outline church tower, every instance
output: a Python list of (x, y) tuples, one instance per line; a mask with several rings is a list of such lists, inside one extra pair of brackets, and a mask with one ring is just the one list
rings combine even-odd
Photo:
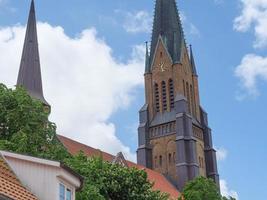
[(145, 104), (141, 109), (139, 113), (140, 124), (138, 130), (138, 138), (139, 146), (137, 152), (137, 159), (139, 164), (157, 171), (164, 175), (181, 191), (187, 182), (198, 176), (202, 176), (212, 178), (219, 185), (219, 177), (217, 169), (216, 152), (213, 147), (211, 134), (211, 130), (208, 125), (207, 114), (200, 105), (198, 82), (198, 77), (194, 59), (192, 47), (188, 50), (185, 39), (180, 18), (175, 0), (156, 0), (152, 39), (149, 53), (147, 44), (145, 70)]
[(34, 0), (32, 0), (31, 5), (27, 26), (25, 39), (20, 66), (20, 68), (17, 81), (17, 86), (21, 86), (25, 88), (28, 93), (31, 97), (41, 101), (42, 103), (48, 107), (50, 107), (48, 103), (45, 99), (43, 94), (42, 81), (40, 61), (38, 45), (37, 29), (35, 11)]

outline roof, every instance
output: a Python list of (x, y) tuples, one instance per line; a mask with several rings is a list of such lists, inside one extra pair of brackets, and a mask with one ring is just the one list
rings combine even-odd
[(0, 197), (3, 197), (3, 199), (23, 200), (38, 200), (36, 196), (34, 195), (24, 187), (18, 179), (15, 174), (11, 169), (1, 154), (0, 157)]
[(78, 190), (80, 190), (83, 184), (83, 178), (78, 174), (74, 171), (62, 163), (61, 162), (44, 159), (30, 156), (19, 154), (4, 151), (0, 151), (0, 154), (6, 158), (14, 158), (16, 159), (25, 161), (42, 165), (50, 166), (58, 168), (61, 168), (66, 171), (70, 174), (77, 178), (80, 182), (80, 184), (77, 189)]
[[(172, 198), (177, 199), (180, 193), (179, 192), (162, 174), (152, 170), (136, 164), (130, 161), (126, 161), (128, 166), (130, 167), (134, 167), (141, 170), (145, 170), (147, 172), (148, 178), (152, 183), (154, 183), (153, 189), (158, 190), (162, 192), (170, 194), (171, 199)], [(97, 149), (95, 149), (91, 147), (73, 140), (69, 138), (59, 135), (58, 136), (59, 140), (60, 140), (68, 151), (73, 155), (75, 155), (82, 151), (89, 157), (98, 156), (102, 156), (102, 158), (106, 161), (111, 162), (117, 157), (115, 156)]]
[(160, 36), (162, 37), (169, 54), (170, 54), (173, 62), (175, 63), (180, 61), (182, 48), (184, 43), (185, 43), (183, 31), (181, 21), (175, 0), (156, 0), (155, 9), (153, 29), (152, 36), (151, 46), (150, 59), (150, 66), (152, 63), (152, 61), (155, 53), (158, 40)]
[(39, 55), (38, 42), (37, 34), (36, 19), (35, 12), (34, 1), (32, 0), (31, 5), (27, 26), (25, 39), (20, 66), (17, 82), (17, 86), (21, 86), (24, 87), (30, 96), (41, 101), (42, 102), (46, 105), (49, 105), (45, 99), (43, 95), (42, 81), (40, 61)]

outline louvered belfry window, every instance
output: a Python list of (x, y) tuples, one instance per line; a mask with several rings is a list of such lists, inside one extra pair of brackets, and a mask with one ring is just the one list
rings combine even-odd
[(174, 108), (174, 88), (173, 81), (171, 78), (169, 81), (169, 92), (170, 106), (171, 109)]
[(160, 108), (159, 93), (159, 88), (157, 82), (154, 86), (155, 101), (155, 106), (156, 112), (160, 112)]
[(162, 101), (163, 111), (166, 111), (167, 109), (167, 97), (166, 84), (164, 80), (162, 83)]

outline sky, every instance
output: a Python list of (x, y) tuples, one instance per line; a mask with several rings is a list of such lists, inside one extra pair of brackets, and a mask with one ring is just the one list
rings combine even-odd
[[(58, 133), (113, 154), (122, 151), (128, 159), (136, 161), (138, 112), (144, 103), (144, 87), (143, 83), (145, 42), (150, 41), (154, 9), (154, 0), (89, 0), (35, 0), (38, 23), (38, 32), (44, 91), (45, 97), (52, 107), (51, 120), (57, 124)], [(267, 157), (266, 141), (267, 137), (265, 127), (267, 120), (266, 112), (267, 90), (267, 0), (207, 0), (203, 1), (191, 0), (178, 0), (178, 5), (186, 37), (187, 45), (192, 43), (199, 77), (201, 104), (209, 114), (209, 122), (213, 132), (213, 142), (217, 150), (218, 164), (221, 181), (222, 194), (235, 196), (240, 200), (265, 200), (267, 195), (266, 173)], [(30, 2), (29, 0), (0, 0), (0, 81), (10, 87), (14, 87), (17, 77)]]

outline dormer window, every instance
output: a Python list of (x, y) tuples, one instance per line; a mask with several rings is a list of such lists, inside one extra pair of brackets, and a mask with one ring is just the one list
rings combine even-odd
[(72, 190), (64, 185), (65, 184), (60, 183), (59, 188), (60, 188), (59, 191), (59, 200), (73, 200), (72, 195), (73, 197), (72, 193)]

